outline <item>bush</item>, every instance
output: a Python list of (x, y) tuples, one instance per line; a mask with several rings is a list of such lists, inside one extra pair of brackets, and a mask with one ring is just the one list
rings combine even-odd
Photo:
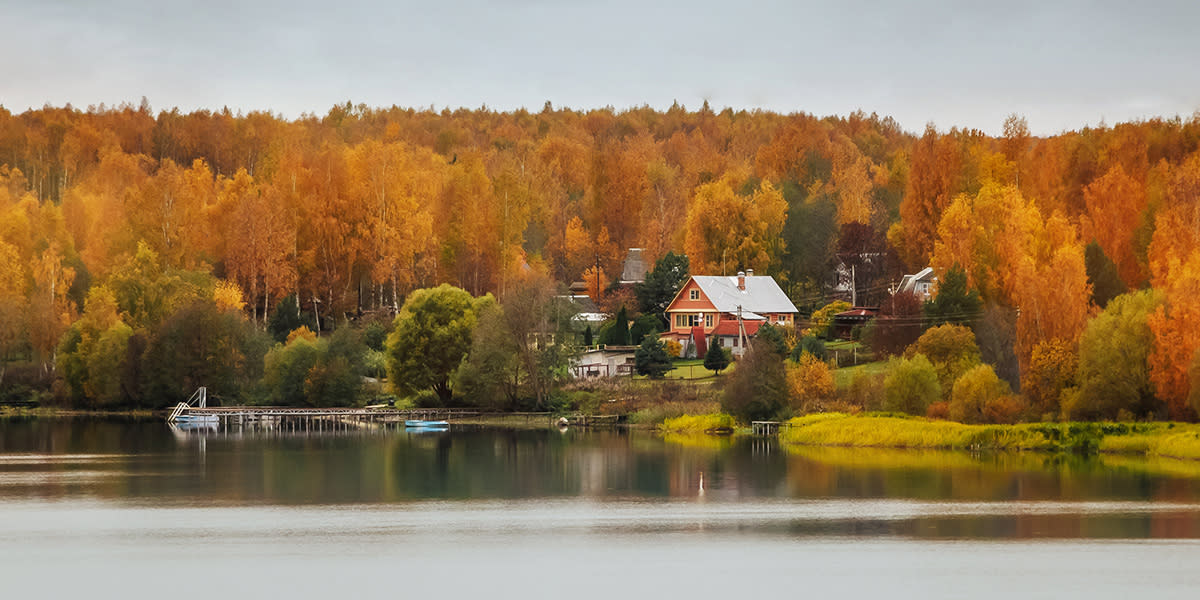
[(382, 353), (386, 339), (390, 331), (390, 323), (373, 320), (363, 328), (362, 339), (364, 344), (371, 350)]
[(764, 324), (759, 329), (754, 339), (762, 340), (764, 346), (770, 349), (782, 358), (786, 358), (789, 354), (789, 346), (786, 340), (782, 328), (768, 324)]
[(802, 356), (806, 353), (813, 356), (818, 359), (823, 361), (827, 359), (827, 352), (824, 339), (810, 335), (802, 338), (792, 351), (791, 356), (793, 361), (799, 362)]
[[(982, 364), (974, 367), (962, 375), (954, 384), (948, 408), (949, 419), (970, 424), (993, 422), (992, 418), (1008, 419), (1010, 403), (1000, 403), (1001, 399), (1010, 396), (1010, 391), (1007, 383), (1000, 380), (990, 365)], [(988, 415), (989, 407), (993, 415)]]
[(755, 339), (751, 343), (746, 354), (739, 362), (728, 382), (722, 398), (722, 410), (744, 421), (763, 420), (776, 416), (785, 408), (788, 396), (787, 379), (783, 359), (770, 348), (763, 345), (760, 340)]
[(922, 354), (935, 366), (943, 393), (943, 399), (948, 399), (956, 380), (964, 373), (980, 363), (980, 351), (976, 343), (975, 336), (971, 329), (960, 325), (946, 324), (931, 328), (922, 334), (905, 352), (909, 355)]
[(818, 412), (826, 410), (826, 405), (833, 397), (835, 388), (832, 373), (826, 363), (809, 354), (804, 354), (798, 365), (788, 366), (787, 375), (790, 397), (790, 406), (802, 412)]
[(682, 352), (682, 345), (680, 342), (673, 340), (667, 340), (663, 342), (664, 348), (670, 358), (674, 359), (679, 358)]
[(997, 424), (1012, 424), (1017, 422), (1027, 407), (1019, 395), (1009, 394), (987, 401), (984, 406), (984, 414), (988, 423)]
[(926, 416), (931, 419), (945, 420), (949, 420), (949, 403), (944, 401), (938, 401), (930, 404), (929, 408), (927, 410)]
[(882, 410), (886, 394), (885, 379), (885, 374), (864, 372), (859, 372), (854, 375), (842, 396), (843, 401), (869, 411), (877, 411)]
[(936, 370), (930, 361), (922, 354), (917, 354), (911, 358), (892, 359), (889, 363), (887, 374), (884, 381), (885, 395), (883, 406), (884, 410), (915, 415), (926, 415), (929, 404), (941, 398), (941, 389)]
[(442, 402), (438, 394), (431, 389), (423, 389), (406, 399), (414, 408), (439, 408), (443, 406)]

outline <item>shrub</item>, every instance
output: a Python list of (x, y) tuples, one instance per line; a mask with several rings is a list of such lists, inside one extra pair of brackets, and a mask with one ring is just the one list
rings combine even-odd
[(926, 416), (931, 419), (948, 420), (949, 418), (949, 403), (944, 401), (938, 401), (930, 404)]
[(364, 327), (362, 337), (363, 343), (371, 350), (382, 353), (386, 339), (390, 331), (390, 323), (377, 320), (373, 320)]
[(423, 389), (406, 399), (415, 408), (439, 408), (443, 406), (439, 395), (431, 389)]
[(727, 385), (722, 398), (722, 410), (744, 421), (761, 420), (776, 416), (786, 405), (788, 392), (786, 374), (783, 359), (770, 348), (764, 347), (760, 340), (755, 339), (751, 343), (746, 354), (739, 362)]
[(946, 324), (929, 329), (918, 338), (906, 351), (907, 355), (922, 354), (935, 366), (943, 393), (943, 399), (948, 399), (956, 380), (964, 373), (980, 363), (980, 352), (973, 332), (965, 326), (950, 324)]
[(859, 372), (854, 375), (842, 396), (843, 400), (848, 403), (869, 411), (877, 411), (882, 409), (886, 392), (885, 383), (885, 374), (864, 372)]
[(987, 407), (994, 404), (992, 411), (997, 415), (1007, 414), (1007, 404), (1002, 406), (997, 402), (1011, 394), (1007, 384), (1000, 380), (990, 365), (982, 364), (970, 369), (955, 382), (948, 407), (948, 415), (950, 419), (969, 424), (977, 424), (987, 422), (993, 422), (987, 413)]
[(316, 334), (310, 330), (307, 326), (302, 325), (288, 333), (286, 337), (286, 343), (289, 344), (298, 338), (302, 338), (311, 342), (316, 342), (317, 338)]
[(1027, 406), (1018, 395), (1006, 394), (1006, 395), (987, 401), (984, 406), (984, 415), (988, 423), (999, 424), (1012, 424), (1018, 422), (1020, 415), (1026, 410)]
[(782, 328), (767, 324), (763, 324), (759, 329), (755, 337), (763, 342), (764, 347), (768, 348), (782, 358), (786, 358), (789, 354), (789, 346), (785, 338)]
[(823, 339), (810, 335), (802, 338), (792, 351), (791, 356), (793, 361), (799, 362), (802, 355), (806, 353), (811, 355), (822, 361), (827, 359), (826, 345)]
[(665, 350), (670, 358), (679, 358), (682, 352), (682, 345), (680, 342), (673, 340), (665, 340), (663, 343)]
[(803, 412), (825, 411), (827, 402), (833, 398), (835, 388), (832, 373), (826, 363), (809, 354), (803, 354), (798, 365), (789, 366), (787, 370), (787, 378), (790, 397), (790, 406)]
[(889, 363), (887, 374), (884, 381), (885, 395), (883, 406), (884, 410), (905, 413), (912, 415), (926, 415), (929, 404), (941, 398), (941, 388), (935, 368), (924, 355), (917, 354), (911, 358), (892, 359)]

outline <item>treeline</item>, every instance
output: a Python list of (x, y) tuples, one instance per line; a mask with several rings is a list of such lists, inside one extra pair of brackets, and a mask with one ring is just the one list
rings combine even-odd
[[(54, 373), (59, 345), (84, 312), (92, 287), (109, 286), (144, 244), (163, 272), (200, 274), (237, 285), (249, 320), (263, 328), (282, 299), (295, 295), (297, 313), (314, 315), (312, 330), (319, 333), (362, 312), (398, 309), (410, 291), (444, 282), (503, 299), (515, 281), (532, 273), (560, 282), (616, 279), (625, 248), (642, 247), (650, 261), (672, 250), (688, 255), (693, 273), (729, 273), (746, 267), (775, 276), (805, 313), (827, 303), (838, 264), (854, 269), (859, 304), (883, 306), (895, 324), (911, 311), (888, 294), (888, 284), (929, 264), (942, 273), (959, 264), (982, 301), (975, 330), (984, 359), (1017, 389), (1029, 379), (1039, 348), (1059, 347), (1078, 358), (1084, 332), (1113, 296), (1150, 287), (1160, 300), (1145, 318), (1150, 334), (1145, 353), (1154, 393), (1173, 418), (1193, 418), (1191, 372), (1200, 343), (1200, 226), (1200, 120), (1175, 118), (1097, 127), (1041, 138), (1030, 135), (1022, 118), (1011, 117), (998, 138), (971, 130), (904, 132), (891, 119), (857, 113), (844, 118), (762, 112), (667, 109), (518, 111), (382, 109), (345, 105), (290, 121), (268, 113), (152, 111), (145, 101), (138, 107), (48, 108), (15, 114), (0, 109), (0, 358)], [(131, 326), (136, 317), (120, 307), (120, 320)]]

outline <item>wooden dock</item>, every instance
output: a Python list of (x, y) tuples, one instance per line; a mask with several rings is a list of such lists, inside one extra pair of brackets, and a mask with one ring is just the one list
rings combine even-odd
[(765, 436), (769, 436), (778, 434), (781, 423), (778, 421), (752, 421), (751, 429), (754, 435)]
[(424, 409), (396, 410), (376, 408), (316, 408), (249, 406), (228, 407), (189, 407), (177, 413), (181, 417), (215, 420), (221, 426), (243, 425), (299, 431), (327, 431), (359, 428), (370, 425), (403, 427), (406, 420), (450, 421), (479, 416), (480, 411), (464, 409)]
[(404, 429), (406, 420), (445, 421), (451, 424), (474, 425), (482, 424), (555, 427), (561, 425), (560, 420), (565, 418), (570, 427), (610, 427), (616, 425), (617, 415), (604, 416), (542, 412), (538, 413), (516, 413), (485, 411), (474, 409), (421, 409), (395, 410), (383, 407), (365, 408), (325, 408), (246, 406), (220, 407), (197, 407), (181, 405), (175, 408), (168, 420), (172, 422), (197, 423), (206, 428), (249, 430), (272, 430), (301, 433), (347, 431), (369, 429)]

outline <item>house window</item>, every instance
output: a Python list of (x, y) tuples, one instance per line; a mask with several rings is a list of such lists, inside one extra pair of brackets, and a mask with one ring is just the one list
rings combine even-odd
[(695, 300), (699, 300), (699, 294), (700, 296), (699, 290), (695, 289), (693, 289), (689, 291), (689, 299), (694, 301)]
[(706, 328), (713, 328), (713, 316), (710, 312), (704, 315), (704, 322)]
[(692, 314), (688, 315), (689, 319), (688, 326), (691, 327), (695, 327), (699, 325), (701, 316), (700, 314)]
[(675, 326), (677, 328), (682, 328), (686, 326), (685, 315), (676, 313), (674, 316)]

